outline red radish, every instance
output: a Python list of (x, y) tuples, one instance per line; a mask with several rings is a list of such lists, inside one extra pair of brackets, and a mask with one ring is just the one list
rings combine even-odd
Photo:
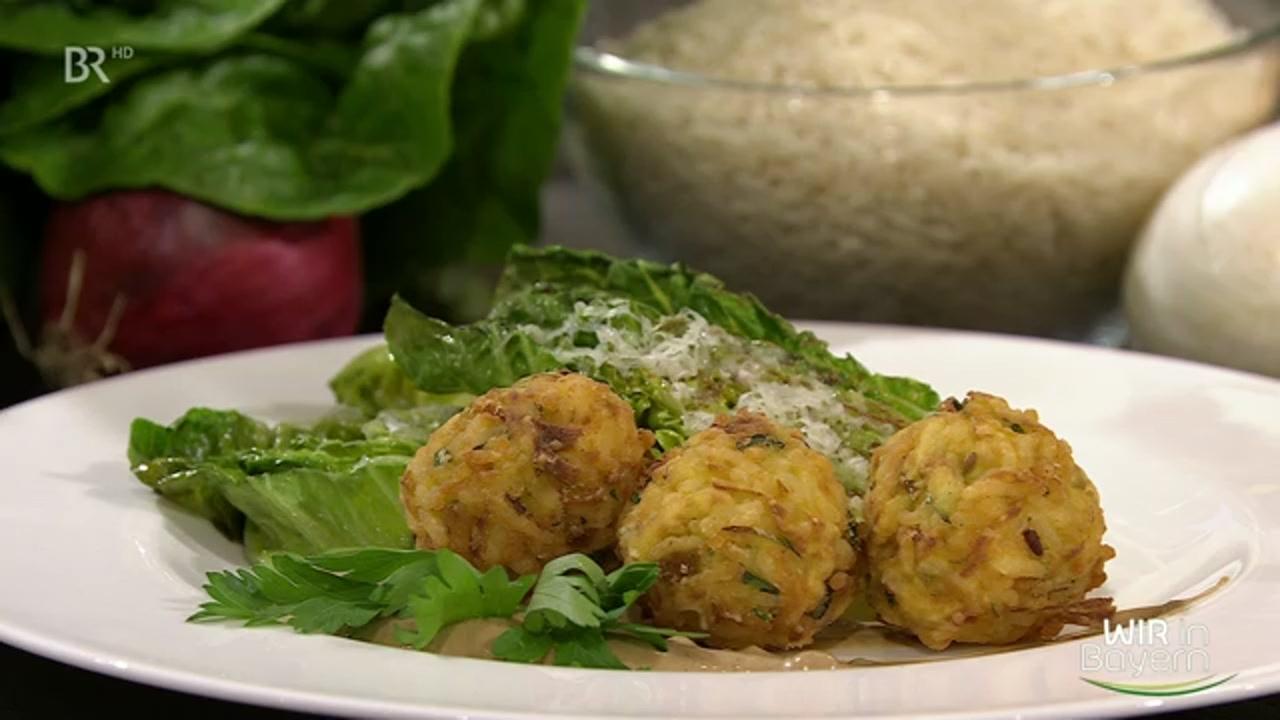
[(117, 191), (56, 207), (46, 229), (41, 272), (41, 311), (49, 329), (76, 337), (80, 349), (101, 337), (101, 346), (136, 368), (255, 347), (352, 334), (358, 325), (363, 287), (357, 222), (344, 216), (323, 221), (282, 223), (242, 217), (164, 190)]

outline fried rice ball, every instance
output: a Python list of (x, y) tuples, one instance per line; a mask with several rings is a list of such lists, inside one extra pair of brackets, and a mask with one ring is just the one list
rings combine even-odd
[(409, 464), (401, 482), (401, 496), (418, 548), (450, 548), (481, 569), (500, 565), (518, 573), (537, 573), (547, 561), (570, 552), (593, 552), (613, 545), (619, 515), (640, 486), (654, 440), (651, 432), (637, 428), (631, 407), (606, 385), (578, 374), (556, 373), (527, 377), (509, 388), (490, 390), (435, 431)]
[(1086, 624), (1114, 611), (1110, 599), (1084, 600), (1085, 594), (1105, 581), (1104, 563), (1115, 554), (1102, 540), (1106, 527), (1096, 488), (1073, 460), (1071, 448), (1040, 423), (1035, 411), (1016, 411), (999, 397), (971, 392), (963, 403), (949, 399), (940, 412), (902, 429), (875, 451), (859, 534), (868, 554), (870, 602), (883, 621), (909, 631), (928, 647), (940, 650), (955, 642), (998, 644), (1054, 637), (1067, 622)]
[(708, 644), (720, 647), (796, 648), (811, 643), (815, 633), (843, 614), (854, 595), (857, 557), (850, 542), (847, 498), (828, 458), (808, 447), (799, 432), (777, 426), (763, 415), (741, 412), (690, 438), (684, 445), (668, 453), (654, 469), (639, 501), (625, 513), (619, 531), (619, 553), (625, 562), (653, 562), (660, 565), (660, 578), (641, 600), (656, 625), (708, 633)]

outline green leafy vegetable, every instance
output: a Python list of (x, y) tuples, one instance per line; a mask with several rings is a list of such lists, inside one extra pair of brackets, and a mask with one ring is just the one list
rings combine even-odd
[[(551, 169), (559, 135), (563, 92), (571, 67), (571, 53), (586, 5), (585, 0), (490, 1), (481, 8), (473, 35), (482, 38), (465, 48), (458, 65), (451, 110), (455, 149), (433, 182), (365, 218), (364, 228), (380, 242), (369, 244), (366, 261), (377, 285), (375, 293), (386, 298), (398, 290), (421, 304), (454, 284), (452, 276), (436, 277), (435, 288), (420, 288), (411, 269), (426, 265), (450, 268), (454, 276), (473, 264), (499, 264), (510, 247), (536, 239), (539, 223), (539, 187)], [(483, 289), (484, 302), (492, 285), (491, 281)]]
[(399, 482), (408, 461), (433, 427), (446, 418), (453, 408), (419, 412), (415, 418), (429, 425), (413, 432), (385, 425), (387, 418), (374, 421), (333, 417), (308, 428), (285, 425), (273, 428), (235, 412), (196, 408), (168, 427), (141, 418), (132, 424), (128, 458), (138, 479), (175, 503), (209, 520), (231, 538), (251, 540), (253, 552), (284, 550), (309, 553), (347, 546), (408, 548), (412, 540), (399, 499)]
[(599, 627), (607, 612), (601, 606), (601, 593), (607, 589), (608, 579), (602, 569), (585, 554), (569, 554), (553, 560), (543, 568), (525, 617), (525, 627), (535, 632), (548, 628), (556, 629), (572, 625), (583, 627)]
[(239, 413), (231, 412), (222, 413), (198, 408), (190, 411), (168, 429), (145, 420), (136, 420), (131, 427), (128, 455), (134, 474), (144, 483), (182, 507), (209, 520), (229, 537), (238, 538), (243, 531), (243, 514), (228, 502), (220, 490), (223, 473), (217, 464), (204, 465), (206, 459), (270, 444), (272, 439), (266, 428)]
[(398, 639), (419, 649), (425, 648), (443, 627), (465, 619), (488, 617), (510, 617), (515, 613), (533, 583), (533, 576), (525, 576), (512, 581), (500, 566), (481, 573), (460, 556), (448, 551), (436, 551), (438, 576), (427, 576), (422, 579), (419, 593), (408, 598), (408, 609), (415, 621), (414, 629), (400, 634)]
[(560, 666), (624, 670), (629, 669), (616, 655), (608, 645), (604, 633), (598, 630), (589, 628), (570, 628), (553, 634), (553, 664)]
[(527, 631), (522, 627), (517, 627), (503, 633), (495, 639), (490, 649), (493, 655), (497, 658), (513, 662), (534, 663), (541, 661), (553, 648), (555, 640), (550, 634), (535, 634)]
[[(159, 185), (247, 214), (291, 220), (360, 212), (387, 204), (444, 173), (420, 204), (419, 226), (440, 224), (444, 212), (454, 230), (449, 247), (480, 245), (479, 255), (491, 257), (536, 232), (536, 189), (549, 168), (572, 37), (582, 11), (582, 0), (552, 0), (499, 14), (482, 0), (443, 0), (416, 11), (383, 15), (370, 25), (356, 54), (331, 44), (300, 43), (238, 27), (237, 51), (180, 67), (147, 73), (159, 55), (114, 61), (107, 70), (121, 69), (119, 81), (143, 74), (113, 96), (109, 105), (72, 119), (60, 116), (115, 87), (101, 82), (66, 84), (53, 65), (37, 63), (0, 114), (0, 158), (34, 175), (46, 191), (59, 198), (75, 198), (105, 189)], [(197, 15), (197, 9), (142, 16), (158, 24)], [(351, 67), (336, 93), (325, 80)], [(251, 3), (257, 12), (269, 15), (279, 3)], [(58, 52), (68, 43), (66, 26), (59, 29)], [(173, 34), (193, 38), (190, 25)], [(103, 34), (88, 44), (104, 45)], [(54, 3), (60, 17), (69, 11)]]
[(672, 397), (670, 389), (655, 374), (635, 369), (624, 371), (612, 365), (575, 363), (562, 353), (558, 354), (531, 331), (538, 326), (554, 327), (566, 323), (573, 313), (573, 303), (547, 295), (529, 295), (526, 303), (507, 302), (495, 307), (490, 319), (457, 327), (422, 314), (399, 298), (394, 298), (384, 328), (394, 358), (413, 384), (437, 392), (480, 394), (492, 388), (509, 386), (527, 375), (568, 367), (584, 372), (606, 383), (632, 406), (639, 424), (654, 431), (660, 446), (669, 450), (684, 441), (681, 405)]
[(399, 497), (400, 481), (411, 454), (398, 455), (373, 455), (342, 466), (325, 469), (300, 467), (223, 475), (231, 480), (221, 484), (220, 489), (229, 503), (245, 514), (261, 534), (266, 549), (285, 549), (297, 552), (315, 552), (337, 547), (410, 547), (412, 540)]
[(652, 308), (666, 316), (684, 309), (692, 310), (711, 323), (741, 337), (774, 343), (837, 380), (841, 385), (860, 391), (914, 421), (936, 409), (939, 397), (928, 385), (911, 379), (874, 375), (850, 355), (836, 356), (825, 343), (811, 333), (799, 331), (786, 320), (768, 310), (759, 300), (748, 294), (729, 292), (716, 277), (691, 270), (679, 264), (664, 265), (640, 259), (618, 260), (601, 253), (569, 250), (561, 248), (537, 249), (513, 247), (495, 301), (500, 304), (531, 289), (561, 291), (585, 288), (617, 295)]
[(330, 381), (330, 387), (338, 403), (357, 408), (370, 415), (386, 410), (402, 410), (442, 404), (465, 405), (469, 398), (465, 396), (440, 396), (422, 392), (395, 362), (387, 346), (380, 345), (368, 349), (355, 357)]
[(865, 486), (869, 455), (887, 436), (936, 407), (937, 394), (919, 381), (873, 374), (850, 356), (833, 354), (825, 343), (766, 310), (755, 298), (726, 290), (716, 278), (678, 266), (666, 266), (640, 260), (615, 260), (600, 254), (561, 249), (514, 249), (489, 316), (477, 322), (458, 327), (426, 316), (400, 300), (393, 303), (384, 328), (394, 359), (418, 387), (430, 392), (483, 392), (538, 372), (567, 368), (606, 382), (632, 405), (639, 424), (654, 431), (661, 449), (670, 449), (723, 414), (742, 408), (765, 412), (777, 422), (802, 429), (812, 446), (830, 457), (849, 492), (860, 493)]
[(338, 82), (346, 82), (361, 59), (361, 48), (324, 38), (308, 38), (302, 39), (252, 32), (237, 40), (235, 47), (239, 51), (252, 51), (270, 54), (299, 63), (323, 77)]
[(215, 50), (263, 22), (284, 4), (284, 0), (154, 0), (138, 3), (97, 3), (69, 0), (19, 0), (0, 4), (0, 47), (60, 56), (68, 45), (107, 47), (127, 46), (135, 50), (152, 50), (170, 52), (194, 52)]
[(360, 627), (370, 622), (382, 612), (382, 606), (371, 599), (376, 586), (327, 573), (294, 554), (280, 553), (269, 556), (252, 568), (231, 572), (209, 573), (205, 590), (213, 600), (201, 605), (200, 610), (189, 619), (196, 621), (235, 619), (252, 626), (286, 623), (300, 632), (329, 634)]
[[(616, 260), (599, 253), (566, 250), (561, 248), (537, 249), (514, 247), (497, 293), (494, 312), (488, 320), (459, 328), (419, 315), (403, 303), (393, 307), (386, 324), (387, 336), (400, 363), (420, 387), (448, 386), (447, 372), (432, 373), (428, 367), (434, 362), (457, 363), (456, 356), (464, 353), (488, 367), (461, 382), (472, 392), (482, 392), (488, 383), (507, 383), (513, 369), (556, 367), (556, 361), (520, 328), (527, 324), (544, 325), (567, 318), (575, 304), (610, 297), (627, 301), (632, 312), (651, 317), (671, 316), (688, 309), (712, 324), (742, 338), (771, 344), (783, 349), (837, 386), (864, 393), (871, 400), (884, 404), (886, 412), (914, 421), (937, 408), (938, 396), (929, 386), (911, 379), (874, 375), (849, 355), (837, 356), (814, 334), (800, 331), (767, 309), (752, 296), (730, 292), (715, 277), (691, 271), (679, 265), (666, 266), (642, 260)], [(499, 367), (507, 357), (515, 360), (514, 368)]]
[(402, 4), (402, 0), (363, 0), (359, 3), (348, 0), (304, 0), (287, 3), (267, 24), (268, 29), (289, 36), (328, 36), (348, 33), (351, 29), (365, 26), (373, 19)]
[(816, 347), (826, 351), (826, 345), (810, 334), (797, 332), (788, 322), (771, 312), (751, 295), (729, 292), (719, 280), (708, 274), (694, 272), (681, 265), (665, 265), (641, 259), (619, 260), (601, 253), (554, 248), (541, 249), (521, 248), (512, 250), (497, 291), (498, 302), (518, 293), (540, 287), (558, 290), (586, 288), (624, 297), (653, 308), (661, 315), (671, 315), (684, 308), (692, 309), (714, 324), (743, 337), (774, 341), (794, 349)]
[(360, 431), (368, 438), (377, 438), (386, 437), (409, 443), (416, 448), (425, 444), (432, 431), (438, 427), (460, 410), (467, 400), (467, 396), (454, 396), (446, 399), (432, 399), (433, 404), (424, 404), (406, 408), (390, 408), (379, 411), (370, 419), (360, 425)]
[(656, 582), (659, 572), (656, 563), (638, 563), (626, 565), (607, 575), (591, 558), (580, 554), (570, 554), (553, 560), (542, 569), (520, 626), (509, 629), (496, 639), (490, 651), (496, 658), (517, 662), (538, 662), (550, 653), (554, 664), (567, 666), (627, 669), (606, 643), (608, 636), (640, 641), (665, 651), (668, 637), (703, 637), (696, 633), (686, 633), (622, 621), (624, 615), (634, 602)]
[(433, 393), (482, 393), (494, 387), (508, 386), (525, 376), (562, 367), (562, 363), (530, 336), (510, 327), (486, 321), (464, 326), (456, 326), (422, 315), (401, 299), (395, 298), (387, 317), (385, 332), (393, 357), (417, 386)]
[(10, 99), (0, 103), (0, 135), (28, 129), (57, 118), (111, 92), (128, 79), (149, 72), (162, 64), (163, 60), (160, 56), (135, 57), (127, 59), (107, 56), (101, 67), (105, 75), (112, 79), (112, 83), (90, 82), (70, 83), (65, 80), (65, 67), (63, 58), (20, 58), (14, 62)]
[(626, 565), (608, 576), (590, 558), (573, 554), (552, 561), (536, 580), (532, 575), (511, 579), (501, 567), (481, 572), (449, 550), (339, 549), (307, 557), (291, 553), (274, 553), (249, 568), (209, 574), (204, 588), (210, 597), (189, 620), (197, 622), (232, 620), (251, 626), (285, 624), (301, 632), (356, 636), (369, 631), (375, 621), (396, 621), (396, 642), (424, 650), (443, 628), (468, 619), (524, 617), (522, 621), (497, 638), (489, 650), (498, 659), (528, 663), (540, 661), (550, 653), (554, 663), (567, 666), (626, 669), (607, 644), (606, 637), (626, 638), (666, 650), (666, 638), (697, 635), (619, 621), (624, 612), (657, 578), (657, 567), (649, 564)]
[[(97, 192), (159, 186), (232, 211), (286, 222), (361, 213), (368, 309), (380, 315), (395, 291), (453, 318), (487, 309), (496, 264), (511, 244), (532, 242), (538, 233), (538, 192), (552, 165), (573, 49), (587, 0), (378, 0), (356, 3), (333, 0), (131, 0), (101, 4), (83, 0), (14, 0), (0, 4), (0, 47), (10, 51), (5, 94), (0, 92), (0, 162), (32, 178), (46, 196), (73, 201)], [(84, 46), (99, 74), (68, 83), (62, 55), (68, 46)]]
[(469, 34), (480, 0), (451, 0), (411, 14), (385, 16), (369, 27), (363, 47), (363, 57), (338, 95), (305, 67), (276, 55), (246, 53), (219, 58), (197, 67), (164, 70), (134, 82), (94, 123), (67, 120), (0, 137), (0, 158), (32, 174), (46, 191), (58, 198), (76, 198), (103, 189), (159, 185), (242, 213), (280, 219), (311, 219), (353, 213), (391, 201), (432, 178), (452, 151), (448, 107), (454, 67)]
[(404, 633), (404, 641), (420, 649), (427, 646), (441, 628), (461, 620), (489, 617), (509, 617), (516, 612), (532, 584), (532, 576), (510, 580), (500, 567), (481, 574), (463, 559), (448, 550), (434, 551), (362, 549), (336, 551), (306, 558), (292, 553), (274, 553), (249, 569), (209, 574), (205, 588), (212, 600), (201, 605), (191, 621), (236, 620), (251, 626), (286, 624), (302, 633), (349, 634), (378, 618), (411, 617), (415, 622), (413, 631)]

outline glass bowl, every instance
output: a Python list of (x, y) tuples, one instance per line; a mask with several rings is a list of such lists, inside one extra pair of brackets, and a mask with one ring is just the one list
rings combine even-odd
[(1163, 191), (1204, 152), (1272, 117), (1280, 89), (1280, 3), (1245, 0), (1219, 3), (1239, 29), (1229, 43), (1201, 52), (1145, 64), (987, 83), (825, 88), (737, 81), (639, 62), (606, 50), (596, 39), (619, 36), (680, 1), (611, 0), (593, 4), (571, 87), (567, 153), (580, 179), (644, 254), (710, 271), (790, 317), (933, 325), (1080, 339), (1114, 308), (1127, 252)]

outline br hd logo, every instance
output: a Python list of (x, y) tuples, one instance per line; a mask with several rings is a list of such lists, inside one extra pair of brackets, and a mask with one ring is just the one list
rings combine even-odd
[[(67, 46), (64, 50), (64, 82), (74, 84), (85, 82), (93, 74), (101, 83), (110, 83), (110, 79), (102, 67), (107, 58), (107, 52), (104, 48), (95, 46)], [(133, 57), (133, 49), (129, 46), (116, 46), (111, 48), (110, 56), (114, 59), (129, 59)]]

